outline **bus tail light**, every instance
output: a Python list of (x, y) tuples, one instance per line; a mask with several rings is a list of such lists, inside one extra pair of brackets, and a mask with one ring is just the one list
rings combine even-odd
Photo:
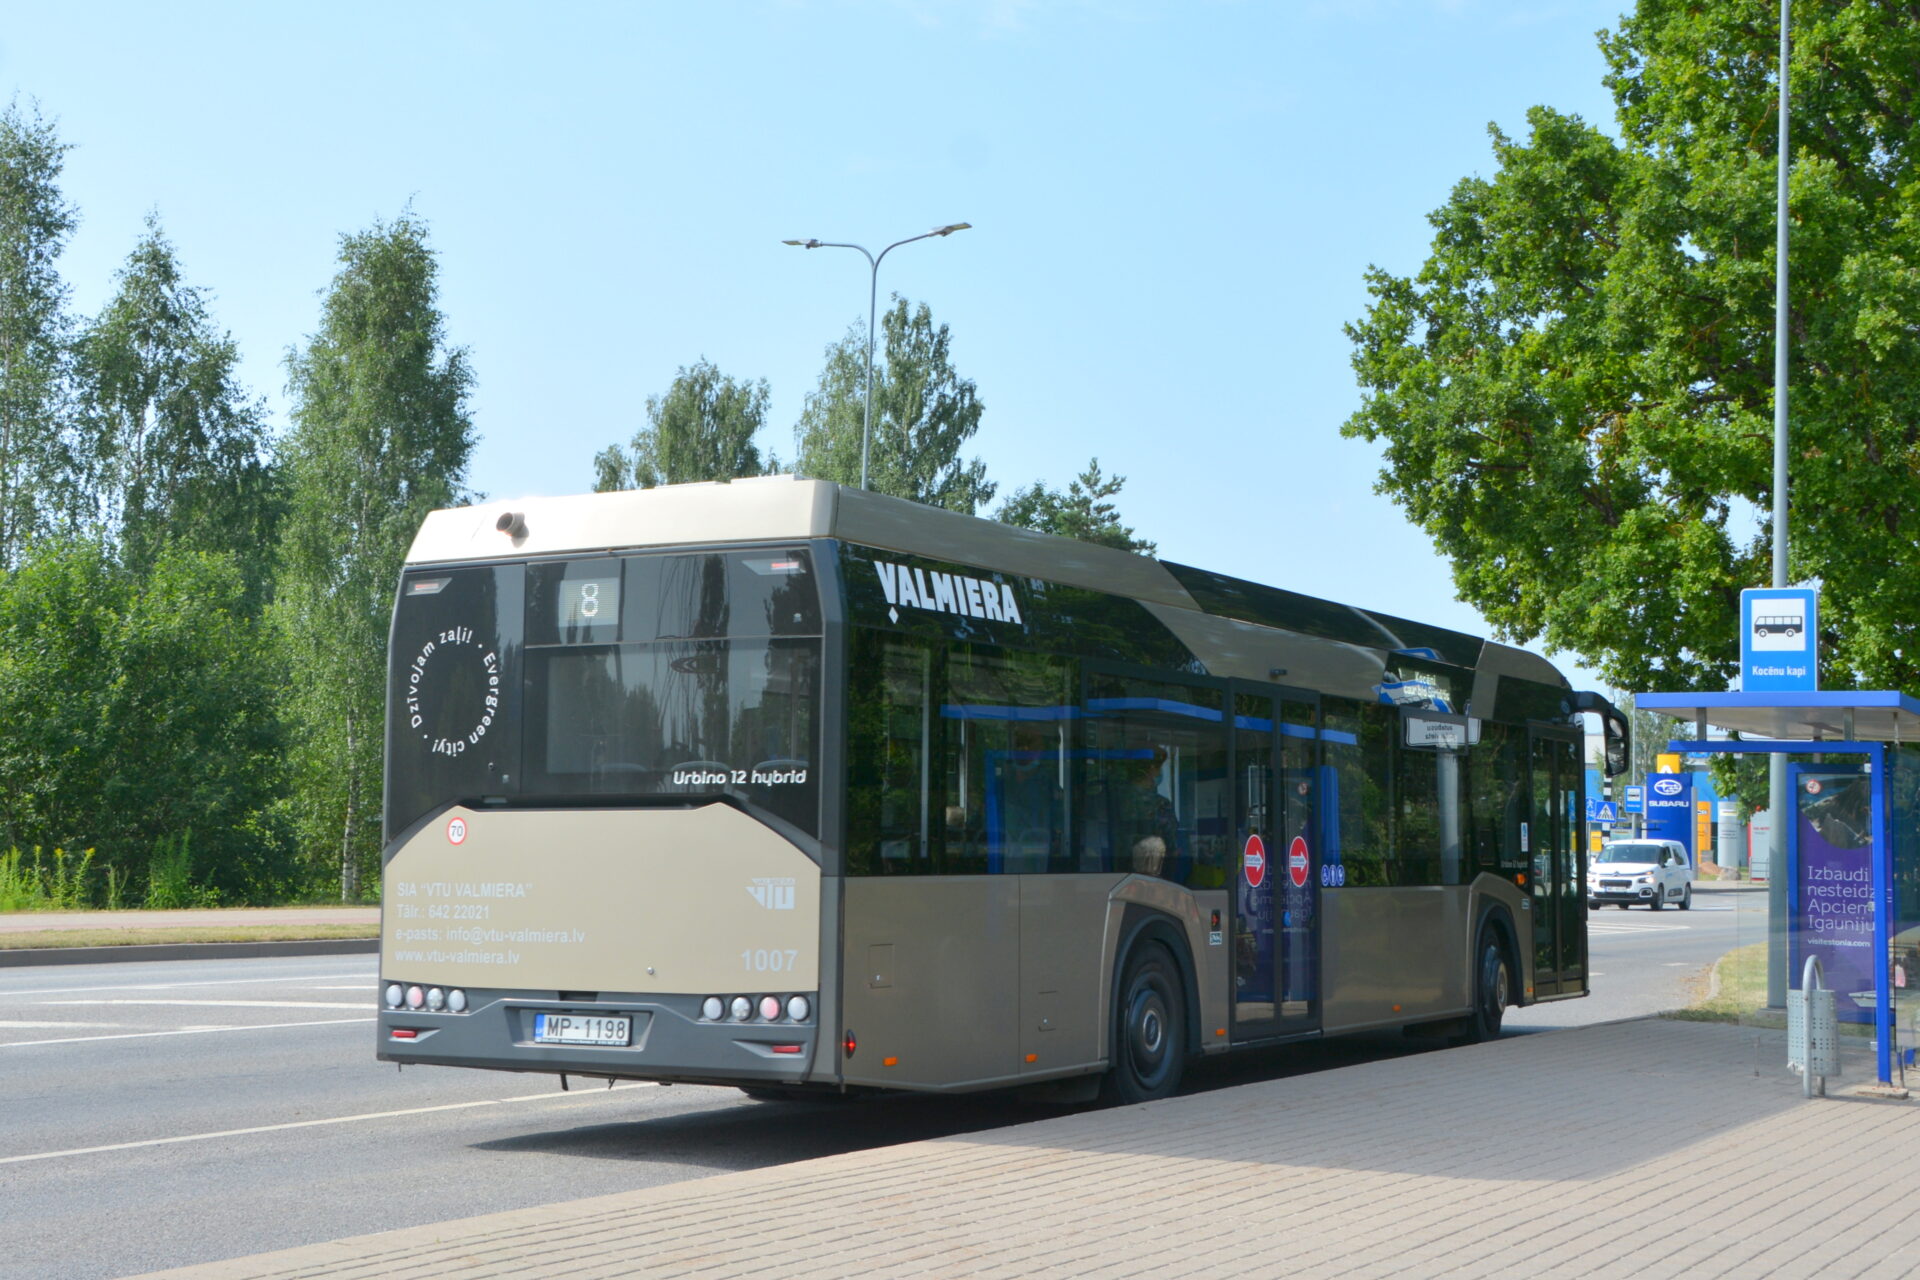
[(857, 1043), (855, 1035), (852, 1030), (848, 1030), (845, 1035), (844, 1040), (844, 1048), (845, 1054), (849, 1059), (854, 1055), (857, 1048)]
[(391, 1038), (395, 1040), (413, 1040), (417, 1038), (417, 1030), (410, 1028), (394, 1028), (391, 1032)]
[(393, 1009), (397, 1009), (401, 1007), (404, 1001), (405, 993), (401, 985), (396, 983), (386, 986), (384, 994), (387, 1007)]
[(425, 993), (421, 987), (416, 985), (408, 988), (406, 995), (406, 1002), (409, 1008), (420, 1009), (425, 1002)]
[(752, 1004), (745, 996), (737, 996), (732, 999), (730, 1011), (734, 1021), (746, 1021), (752, 1016)]
[(786, 1009), (787, 1015), (793, 1022), (805, 1022), (811, 1011), (809, 1002), (805, 996), (796, 995), (787, 1000)]
[(769, 1047), (772, 1053), (779, 1054), (797, 1055), (803, 1052), (803, 1046), (796, 1044), (774, 1044)]
[(720, 1021), (725, 1012), (725, 1004), (719, 997), (708, 997), (702, 1002), (701, 1013), (703, 1018), (710, 1021)]
[(447, 1006), (452, 1012), (459, 1013), (466, 1011), (468, 1004), (466, 993), (461, 989), (453, 989), (447, 995)]
[(762, 997), (759, 1003), (759, 1012), (762, 1019), (768, 1021), (774, 1021), (778, 1019), (781, 1013), (782, 1006), (780, 1001), (777, 997), (769, 995)]

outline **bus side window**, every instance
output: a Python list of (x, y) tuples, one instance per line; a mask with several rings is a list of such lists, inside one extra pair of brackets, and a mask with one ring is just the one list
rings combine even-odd
[(1397, 728), (1398, 716), (1392, 708), (1343, 698), (1323, 698), (1323, 745), (1325, 766), (1332, 772), (1337, 800), (1322, 817), (1337, 822), (1338, 830), (1322, 836), (1340, 852), (1346, 887), (1389, 885), (1389, 744), (1391, 732)]
[(1474, 870), (1506, 875), (1524, 868), (1527, 860), (1520, 847), (1520, 828), (1524, 820), (1523, 777), (1516, 743), (1523, 739), (1508, 726), (1487, 720), (1482, 724), (1480, 741), (1468, 750), (1469, 813)]
[(1070, 686), (1074, 670), (1070, 661), (1025, 652), (955, 644), (948, 649), (946, 688), (939, 710), (944, 751), (943, 794), (949, 872), (1034, 873), (1063, 868), (1068, 857)]
[(1196, 887), (1217, 887), (1230, 882), (1229, 850), (1233, 837), (1230, 809), (1232, 803), (1222, 691), (1213, 688), (1144, 681), (1102, 675), (1089, 679), (1084, 732), (1083, 819), (1079, 868), (1090, 871), (1127, 872), (1160, 877)]
[(1395, 849), (1397, 856), (1392, 874), (1393, 884), (1426, 886), (1462, 884), (1471, 878), (1465, 874), (1463, 849), (1466, 832), (1464, 793), (1464, 749), (1426, 748), (1407, 745), (1404, 734), (1397, 732), (1394, 742)]
[(864, 629), (853, 631), (852, 696), (850, 700), (849, 874), (930, 874), (938, 853), (936, 828), (930, 819), (931, 714), (934, 672), (931, 652), (922, 641), (890, 638)]

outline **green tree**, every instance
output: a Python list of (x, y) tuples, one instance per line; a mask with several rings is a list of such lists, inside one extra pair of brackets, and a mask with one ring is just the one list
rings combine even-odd
[[(951, 365), (949, 328), (943, 324), (935, 328), (927, 304), (912, 307), (897, 294), (881, 320), (884, 342), (875, 359), (869, 485), (872, 490), (972, 515), (991, 500), (997, 486), (986, 480), (984, 462), (960, 460), (961, 449), (977, 431), (983, 408), (972, 380), (961, 378)], [(842, 340), (829, 346), (818, 386), (808, 397), (797, 430), (800, 473), (815, 478), (856, 485), (860, 478), (865, 398), (866, 328), (856, 323)]]
[[(1575, 116), (1536, 106), (1525, 142), (1492, 130), (1495, 176), (1463, 179), (1435, 214), (1431, 256), (1413, 278), (1370, 270), (1371, 307), (1349, 330), (1365, 401), (1343, 430), (1385, 445), (1382, 484), (1453, 562), (1456, 587), (1506, 637), (1577, 652), (1623, 688), (1720, 687), (1736, 670), (1738, 590), (1769, 581), (1770, 531), (1755, 515), (1771, 506), (1776, 10), (1753, 0), (1644, 0), (1600, 41), (1618, 114), (1618, 141)], [(1914, 197), (1920, 133), (1913, 67), (1920, 64), (1920, 23), (1901, 5), (1864, 3), (1796, 9), (1791, 74), (1795, 127), (1792, 186), (1792, 578), (1822, 580), (1826, 681), (1912, 688), (1920, 667), (1920, 324), (1920, 205)]]
[(1041, 481), (1014, 492), (994, 515), (996, 519), (1013, 525), (1137, 553), (1153, 554), (1156, 543), (1137, 537), (1132, 527), (1122, 522), (1116, 505), (1112, 501), (1125, 485), (1125, 476), (1103, 474), (1097, 458), (1091, 459), (1088, 468), (1070, 482), (1065, 492), (1049, 489)]
[(66, 405), (66, 348), (69, 326), (64, 309), (68, 293), (55, 264), (78, 220), (57, 186), (67, 148), (35, 108), (29, 115), (16, 101), (0, 114), (0, 571), (17, 564), (27, 543), (62, 520), (71, 503), (70, 458), (63, 428)]
[(143, 574), (126, 569), (99, 538), (38, 542), (0, 583), (0, 771), (0, 846), (96, 847), (96, 869), (113, 868), (122, 884), (139, 884), (159, 843), (190, 835), (203, 882), (231, 900), (264, 901), (285, 889), (292, 873), (274, 817), (284, 778), (275, 694), (282, 681), (261, 620), (246, 609), (247, 586), (234, 557), (164, 546)]
[(344, 900), (359, 898), (362, 872), (377, 858), (387, 638), (393, 594), (406, 549), (427, 512), (465, 500), (464, 477), (475, 438), (466, 405), (473, 378), (466, 349), (448, 346), (437, 300), (437, 266), (424, 223), (405, 212), (396, 221), (341, 238), (338, 271), (324, 300), (319, 331), (288, 358), (293, 425), (283, 447), (286, 493), (273, 612), (290, 669), (285, 701), (292, 724), (295, 809), (304, 849), (312, 856), (331, 850)]
[(149, 565), (164, 541), (240, 556), (257, 596), (268, 575), (272, 530), (271, 471), (266, 461), (263, 410), (236, 383), (237, 347), (211, 322), (202, 291), (184, 283), (173, 248), (151, 214), (144, 235), (119, 274), (116, 295), (78, 337), (75, 363), (85, 440), (83, 455), (98, 522), (119, 540), (122, 560), (137, 572)]
[(773, 473), (778, 465), (771, 457), (764, 462), (753, 440), (764, 425), (770, 396), (768, 383), (736, 381), (703, 357), (692, 368), (681, 367), (666, 394), (646, 400), (647, 425), (637, 432), (628, 448), (613, 444), (594, 457), (597, 492), (699, 481), (722, 480)]

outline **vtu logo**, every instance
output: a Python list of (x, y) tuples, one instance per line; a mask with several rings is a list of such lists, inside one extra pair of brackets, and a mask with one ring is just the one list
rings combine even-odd
[(746, 887), (748, 893), (764, 908), (771, 910), (795, 910), (795, 881), (791, 878), (756, 878)]

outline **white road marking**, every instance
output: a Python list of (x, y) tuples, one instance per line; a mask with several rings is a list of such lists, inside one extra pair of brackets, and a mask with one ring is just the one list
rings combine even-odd
[(336, 991), (343, 990), (366, 991), (376, 991), (380, 988), (377, 978), (373, 981), (346, 985), (330, 985), (316, 986), (309, 989), (318, 991)]
[(152, 1006), (230, 1007), (293, 1009), (338, 1009), (365, 1010), (372, 1001), (344, 1002), (234, 1000), (211, 999), (95, 999), (91, 1000), (36, 1000), (36, 1004), (55, 1007), (78, 1006)]
[(58, 1029), (116, 1027), (131, 1024), (105, 1024), (81, 1022), (0, 1020), (0, 1029)]
[(1607, 924), (1596, 923), (1589, 926), (1589, 934), (1661, 933), (1689, 929), (1691, 926), (1677, 922), (1670, 924), (1643, 924), (1629, 923)]
[(148, 1038), (214, 1032), (251, 1031), (374, 1022), (378, 1018), (370, 1016), (362, 1018), (312, 1020), (289, 1023), (228, 1026), (200, 1026), (162, 1031), (123, 1033), (101, 1036), (84, 1036), (56, 1039), (0, 1043), (0, 1050), (15, 1048), (137, 1038)]
[(0, 1165), (251, 1135), (477, 1108), (545, 1101), (583, 1101), (606, 1093), (641, 1087), (652, 1087), (654, 1082), (630, 1082), (588, 1094), (548, 1093), (500, 1099), (483, 1100), (260, 1126), (197, 1134), (181, 1135), (82, 1148), (0, 1157)]
[(256, 978), (200, 981), (196, 982), (170, 982), (124, 985), (100, 985), (74, 988), (20, 989), (0, 992), (0, 998), (30, 998), (46, 995), (123, 991), (157, 991), (228, 985), (263, 985), (296, 982), (311, 982), (344, 979), (363, 976), (356, 974), (340, 973), (281, 978)]

